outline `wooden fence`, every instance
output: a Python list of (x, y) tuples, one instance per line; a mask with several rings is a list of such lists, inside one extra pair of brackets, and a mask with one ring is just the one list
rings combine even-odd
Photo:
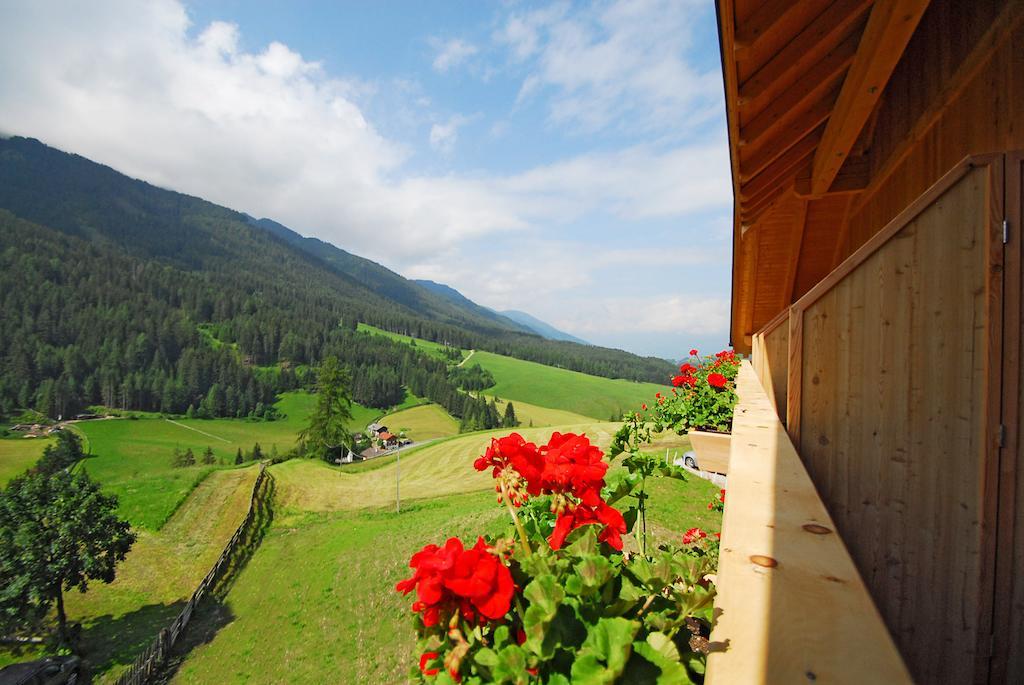
[(162, 630), (154, 640), (136, 659), (131, 666), (117, 681), (117, 685), (143, 685), (159, 672), (161, 666), (185, 630), (198, 603), (214, 585), (252, 524), (256, 513), (258, 493), (264, 482), (269, 477), (266, 473), (266, 463), (261, 463), (259, 472), (254, 483), (246, 516), (238, 527), (213, 566), (200, 583), (183, 609), (171, 624)]

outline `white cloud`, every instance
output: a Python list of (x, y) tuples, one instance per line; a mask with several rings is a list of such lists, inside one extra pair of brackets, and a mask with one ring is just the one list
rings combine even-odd
[[(713, 139), (690, 145), (642, 145), (567, 158), (514, 173), (411, 174), (407, 167), (412, 150), (384, 134), (366, 114), (368, 98), (379, 97), (379, 85), (331, 76), (322, 65), (278, 41), (254, 50), (245, 48), (238, 27), (221, 21), (194, 28), (178, 0), (126, 1), (83, 5), (41, 2), (0, 6), (0, 131), (30, 136), (110, 165), (125, 173), (259, 216), (267, 216), (413, 275), (448, 282), (491, 304), (523, 305), (532, 296), (554, 308), (560, 293), (590, 287), (615, 265), (638, 269), (675, 260), (723, 259), (694, 250), (631, 249), (612, 253), (565, 243), (564, 230), (591, 217), (626, 222), (683, 217), (692, 212), (726, 209), (731, 199), (725, 140)], [(609, 116), (623, 115), (625, 105), (615, 98), (636, 99), (635, 108), (674, 110), (682, 101), (641, 73), (651, 60), (629, 58), (627, 36), (644, 56), (658, 55), (636, 31), (644, 22), (617, 14), (630, 6), (614, 5), (598, 18), (606, 23), (606, 36), (571, 18), (564, 4), (507, 24), (504, 32), (515, 57), (537, 63), (538, 88), (555, 87), (563, 93), (555, 102), (566, 117), (581, 117), (570, 110), (586, 100), (611, 109)], [(593, 297), (555, 323), (575, 331), (588, 331), (583, 320), (627, 321), (639, 305)], [(408, 96), (410, 128), (430, 125), (429, 99), (414, 82), (387, 84), (388, 93)], [(451, 152), (470, 116), (431, 121), (429, 144), (441, 154)], [(491, 242), (513, 232), (522, 249), (483, 262), (468, 246)], [(472, 55), (476, 47), (457, 41), (461, 46), (438, 64), (447, 70)], [(672, 56), (664, 72), (683, 85), (692, 75)], [(596, 70), (589, 76), (567, 63), (575, 54)], [(561, 46), (551, 37), (556, 34), (573, 40)], [(501, 135), (502, 121), (490, 127), (492, 135)], [(631, 59), (628, 70), (615, 62)], [(678, 311), (672, 320), (689, 321)]]
[(578, 132), (593, 132), (610, 126), (645, 131), (678, 131), (721, 116), (721, 80), (718, 67), (701, 71), (684, 59), (692, 38), (695, 3), (676, 0), (619, 0), (593, 10), (569, 13), (564, 3), (509, 16), (494, 38), (508, 47), (513, 63), (525, 62), (530, 67), (519, 91), (520, 104), (545, 88), (550, 94), (548, 113), (550, 121)]
[(459, 128), (470, 121), (470, 118), (460, 115), (454, 115), (443, 123), (436, 123), (432, 125), (429, 135), (429, 140), (431, 147), (445, 154), (450, 154), (453, 150), (458, 138), (458, 132)]
[[(34, 2), (0, 21), (0, 128), (80, 153), (135, 176), (261, 216), (268, 216), (347, 248), (396, 265), (410, 264), (425, 252), (478, 236), (536, 226), (556, 227), (591, 212), (630, 218), (659, 216), (728, 203), (728, 172), (724, 156), (714, 146), (661, 150), (642, 147), (574, 158), (509, 176), (410, 176), (402, 171), (408, 149), (381, 135), (365, 117), (357, 101), (372, 85), (332, 78), (318, 65), (279, 42), (253, 53), (241, 49), (238, 27), (219, 22), (201, 28), (192, 39), (185, 10), (173, 0), (153, 3), (102, 3), (71, 17), (67, 7)], [(457, 116), (433, 128), (430, 141), (440, 150), (450, 149), (465, 118)], [(33, 48), (42, 43), (51, 47), (42, 53)]]
[(477, 47), (460, 39), (452, 39), (445, 41), (434, 38), (430, 42), (437, 52), (432, 64), (435, 70), (442, 73), (462, 64), (470, 57), (479, 52)]
[(729, 299), (720, 297), (686, 297), (670, 295), (661, 297), (641, 296), (629, 298), (624, 297), (593, 300), (570, 310), (558, 319), (557, 325), (582, 335), (598, 333), (608, 334), (642, 331), (649, 333), (676, 334), (684, 333), (695, 336), (722, 334), (727, 331), (729, 319)]

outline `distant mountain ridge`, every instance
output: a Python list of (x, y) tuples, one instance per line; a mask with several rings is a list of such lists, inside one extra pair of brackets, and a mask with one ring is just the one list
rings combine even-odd
[(584, 345), (592, 344), (558, 329), (526, 312), (515, 310), (497, 311), (477, 304), (450, 286), (430, 280), (419, 279), (414, 282), (431, 291), (445, 298), (459, 307), (492, 319), (498, 322), (510, 323), (518, 329), (528, 333), (538, 335), (549, 340), (571, 342)]
[(591, 343), (565, 332), (560, 330), (528, 313), (517, 310), (506, 310), (498, 312), (503, 316), (523, 325), (545, 338), (552, 340), (559, 340), (571, 342), (584, 345), (591, 345)]
[[(75, 154), (60, 151), (28, 137), (0, 138), (0, 248), (0, 304), (8, 293), (7, 308), (0, 311), (0, 328), (0, 400), (18, 397), (17, 407), (44, 381), (62, 382), (59, 358), (87, 332), (90, 337), (86, 367), (103, 362), (106, 375), (74, 373), (75, 393), (92, 399), (98, 391), (85, 387), (84, 378), (121, 397), (160, 394), (146, 372), (179, 383), (183, 354), (208, 354), (197, 346), (209, 337), (238, 349), (243, 364), (314, 363), (336, 342), (338, 330), (353, 331), (359, 321), (392, 331), (607, 377), (664, 382), (673, 369), (666, 361), (615, 350), (544, 339), (527, 326), (478, 305), (447, 288), (412, 282), (380, 265), (322, 241), (305, 237), (272, 219), (259, 219), (196, 197), (157, 187)], [(86, 323), (101, 314), (120, 327), (118, 344), (103, 346), (104, 329)], [(131, 313), (122, 317), (105, 291), (114, 280)], [(46, 311), (12, 296), (19, 291), (46, 298)], [(383, 373), (386, 364), (353, 355), (353, 367), (372, 366)], [(208, 390), (214, 376), (199, 376), (195, 392)], [(130, 346), (133, 357), (125, 363), (119, 355)], [(61, 317), (80, 318), (70, 328)], [(147, 286), (145, 308), (138, 289)], [(249, 372), (235, 368), (241, 383)], [(105, 267), (116, 259), (120, 272)], [(63, 305), (75, 299), (77, 310)], [(28, 325), (39, 315), (42, 323)]]

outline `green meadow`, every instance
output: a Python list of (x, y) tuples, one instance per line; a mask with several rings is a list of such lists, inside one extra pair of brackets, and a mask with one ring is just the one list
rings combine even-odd
[(476, 351), (471, 362), (491, 371), (497, 384), (483, 391), (487, 395), (497, 396), (515, 403), (523, 402), (542, 407), (567, 411), (597, 419), (606, 420), (625, 411), (637, 410), (643, 402), (654, 402), (655, 392), (666, 391), (666, 387), (655, 384), (605, 378), (557, 368), (482, 351)]
[(46, 447), (53, 440), (46, 438), (26, 438), (19, 436), (0, 438), (0, 488), (13, 478), (23, 473), (37, 461)]
[[(477, 364), (493, 373), (496, 385), (483, 391), (487, 395), (513, 401), (522, 424), (528, 425), (530, 418), (528, 405), (547, 410), (556, 410), (600, 420), (606, 420), (623, 412), (638, 409), (642, 403), (654, 401), (655, 392), (666, 391), (666, 386), (650, 383), (605, 378), (477, 350), (472, 353), (469, 364)], [(378, 335), (382, 335), (407, 344), (414, 340), (417, 346), (443, 359), (443, 345), (390, 332), (364, 324), (359, 324), (359, 330)], [(534, 425), (555, 425), (566, 422), (567, 416), (545, 416), (538, 411)], [(524, 403), (526, 421), (519, 414), (518, 405)]]
[[(418, 349), (440, 359), (449, 360), (445, 353), (446, 347), (440, 344), (435, 342), (396, 333), (384, 330), (365, 323), (360, 323), (356, 326), (358, 331), (365, 332), (370, 334), (383, 336), (407, 345), (415, 344)], [(469, 353), (464, 351), (463, 358)]]
[[(473, 434), (426, 447), (401, 458), (402, 512), (394, 513), (395, 463), (354, 473), (309, 461), (293, 460), (270, 468), (276, 483), (275, 520), (260, 548), (239, 576), (221, 607), (205, 609), (218, 623), (184, 654), (171, 679), (176, 683), (270, 683), (293, 682), (402, 683), (416, 662), (409, 598), (396, 594), (393, 584), (409, 575), (408, 560), (423, 544), (440, 543), (453, 534), (469, 541), (482, 534), (499, 534), (506, 530), (506, 512), (494, 502), (491, 477), (473, 470), (472, 461), (488, 440), (488, 434)], [(655, 541), (677, 540), (688, 527), (699, 525), (715, 532), (720, 529), (721, 515), (705, 508), (717, 490), (709, 483), (695, 478), (685, 482), (661, 479), (652, 483), (649, 522)], [(601, 442), (615, 424), (594, 424), (559, 428), (565, 430), (585, 428)], [(529, 439), (543, 439), (552, 429), (529, 431)]]
[(393, 432), (404, 431), (407, 437), (417, 442), (455, 435), (459, 432), (459, 422), (448, 414), (442, 407), (436, 404), (427, 404), (387, 414), (381, 421)]

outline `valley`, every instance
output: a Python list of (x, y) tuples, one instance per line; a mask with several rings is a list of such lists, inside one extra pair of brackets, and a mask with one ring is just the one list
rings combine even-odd
[[(474, 303), (445, 285), (407, 280), (386, 268), (283, 226), (129, 179), (110, 169), (25, 139), (0, 139), (0, 307), (11, 314), (0, 329), (0, 430), (24, 417), (59, 424), (79, 439), (85, 456), (67, 469), (89, 477), (117, 499), (116, 512), (137, 538), (109, 585), (92, 580), (86, 592), (66, 591), (68, 619), (82, 627), (77, 647), (96, 683), (114, 683), (180, 611), (246, 515), (259, 464), (267, 464), (267, 516), (252, 547), (203, 602), (161, 672), (170, 682), (323, 682), (397, 682), (415, 660), (407, 600), (393, 591), (395, 582), (406, 575), (410, 551), (453, 534), (471, 538), (505, 531), (507, 513), (495, 505), (492, 476), (472, 467), (492, 440), (516, 432), (542, 445), (554, 432), (584, 434), (606, 451), (623, 417), (665, 389), (674, 364), (564, 339), (547, 339), (525, 325)], [(325, 359), (336, 359), (343, 388), (352, 400), (344, 429), (389, 450), (368, 460), (342, 464), (338, 448), (325, 459), (310, 459), (298, 435), (309, 426), (324, 397), (319, 378)], [(716, 489), (702, 480), (651, 482), (649, 525), (655, 540), (675, 540), (695, 522), (717, 530), (721, 515), (705, 508)], [(25, 438), (10, 431), (0, 439), (0, 485), (36, 468), (48, 447), (64, 443), (56, 437)], [(0, 648), (0, 666), (47, 653), (35, 645)], [(683, 438), (658, 458), (671, 460), (689, 445)], [(539, 330), (547, 325), (516, 312)], [(389, 441), (369, 432), (373, 423)]]

